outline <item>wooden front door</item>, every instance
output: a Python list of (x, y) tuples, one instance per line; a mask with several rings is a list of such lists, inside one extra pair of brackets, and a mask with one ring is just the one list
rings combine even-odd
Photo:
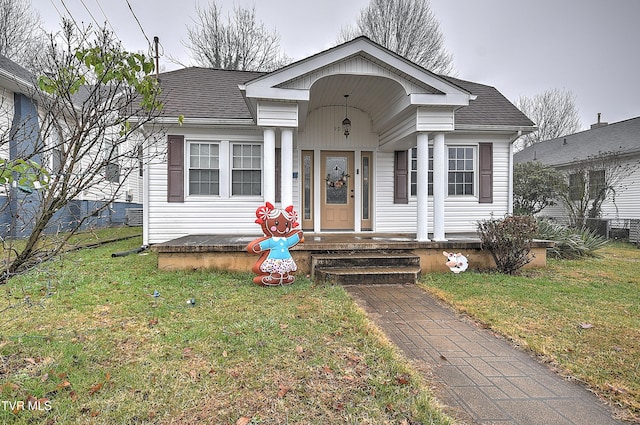
[(321, 154), (321, 177), (325, 180), (321, 182), (321, 231), (340, 230), (354, 230), (354, 183), (355, 179), (354, 170), (354, 152), (330, 151), (323, 151)]

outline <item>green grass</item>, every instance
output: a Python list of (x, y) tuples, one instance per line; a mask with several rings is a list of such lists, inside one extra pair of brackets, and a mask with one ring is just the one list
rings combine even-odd
[(462, 274), (431, 274), (424, 276), (421, 282), (422, 287), (500, 333), (529, 348), (543, 359), (556, 365), (560, 371), (584, 382), (604, 399), (624, 409), (629, 417), (640, 421), (640, 272), (640, 250), (631, 245), (613, 244), (599, 250), (600, 257), (580, 260), (550, 260), (546, 269), (529, 270), (516, 277), (494, 274), (470, 272)]
[[(440, 413), (421, 375), (405, 361), (340, 287), (318, 286), (303, 278), (288, 287), (263, 288), (251, 283), (252, 275), (202, 271), (186, 272), (158, 271), (155, 253), (114, 258), (110, 254), (141, 246), (139, 237), (93, 249), (74, 251), (0, 287), (0, 423), (33, 424), (99, 423), (252, 424), (311, 424), (350, 423), (367, 424), (452, 423)], [(17, 401), (38, 401), (42, 410), (11, 411)], [(194, 297), (195, 307), (186, 303)]]

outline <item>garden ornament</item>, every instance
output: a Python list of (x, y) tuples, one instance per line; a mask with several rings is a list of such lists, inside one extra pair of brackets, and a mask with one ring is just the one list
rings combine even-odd
[(466, 257), (460, 253), (447, 252), (445, 250), (442, 255), (447, 256), (448, 260), (445, 265), (450, 268), (451, 271), (457, 274), (464, 271), (468, 268), (468, 261)]
[(302, 229), (296, 229), (299, 225), (297, 221), (297, 213), (291, 205), (284, 209), (276, 208), (267, 201), (264, 206), (259, 207), (256, 211), (257, 219), (254, 221), (260, 225), (265, 236), (254, 240), (247, 245), (247, 251), (254, 254), (260, 254), (260, 257), (251, 270), (257, 275), (252, 281), (258, 285), (267, 286), (288, 285), (294, 282), (295, 277), (292, 273), (297, 271), (297, 266), (288, 249), (304, 241)]

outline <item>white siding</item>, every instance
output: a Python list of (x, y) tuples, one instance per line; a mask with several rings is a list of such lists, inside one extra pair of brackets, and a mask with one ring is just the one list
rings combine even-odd
[(14, 96), (12, 92), (5, 88), (0, 88), (0, 158), (5, 159), (9, 159), (9, 133), (11, 128), (14, 112)]
[(291, 104), (276, 102), (269, 102), (259, 101), (257, 107), (257, 121), (259, 126), (269, 126), (276, 127), (280, 126), (285, 127), (298, 127), (298, 107), (297, 103)]
[(428, 132), (433, 131), (453, 131), (454, 127), (454, 114), (452, 109), (434, 108), (420, 107), (417, 112), (416, 130)]
[[(470, 232), (476, 231), (478, 221), (491, 218), (504, 216), (508, 210), (509, 143), (507, 139), (501, 136), (456, 136), (447, 133), (444, 140), (447, 146), (459, 145), (476, 146), (482, 142), (493, 142), (493, 203), (479, 203), (477, 196), (445, 196), (445, 233)], [(409, 232), (414, 233), (416, 229), (416, 197), (410, 197), (409, 204), (393, 204), (393, 177), (394, 153), (378, 153), (376, 164), (376, 189), (375, 230), (379, 232)], [(429, 232), (433, 232), (433, 201), (430, 196), (428, 207), (428, 226)], [(477, 193), (478, 177), (476, 165), (476, 191)], [(476, 164), (478, 151), (476, 150)]]
[(374, 149), (378, 146), (378, 137), (376, 133), (372, 133), (372, 124), (371, 117), (366, 113), (358, 109), (348, 108), (348, 116), (351, 121), (351, 134), (346, 139), (341, 125), (345, 117), (345, 108), (336, 106), (319, 108), (311, 112), (307, 118), (304, 130), (298, 134), (298, 149), (331, 149), (340, 150), (347, 149), (354, 150), (359, 148)]
[[(640, 175), (639, 156), (635, 156), (622, 163), (620, 167), (628, 167), (632, 171), (628, 176), (627, 175), (616, 189), (615, 199), (611, 194), (603, 204), (602, 209), (601, 218), (606, 219), (640, 219)], [(556, 219), (561, 223), (568, 224), (568, 217), (564, 208), (561, 204), (546, 208), (538, 215), (548, 217), (552, 217)], [(565, 171), (568, 176), (569, 171)]]
[[(255, 210), (265, 202), (262, 196), (250, 197), (235, 197), (223, 198), (218, 196), (204, 197), (189, 197), (185, 189), (185, 201), (181, 203), (167, 203), (167, 192), (166, 137), (153, 147), (157, 154), (148, 167), (149, 187), (147, 211), (149, 236), (145, 243), (153, 244), (192, 234), (244, 234), (257, 235), (261, 234), (260, 228), (255, 222)], [(185, 143), (190, 140), (237, 141), (263, 143), (263, 133), (258, 130), (248, 130), (216, 129), (212, 130), (179, 128), (168, 132), (172, 134), (180, 134), (185, 136)], [(298, 195), (297, 190), (293, 192), (294, 206), (298, 210)], [(297, 170), (298, 159), (297, 152), (294, 156), (294, 171)], [(280, 135), (278, 131), (277, 136), (277, 145), (279, 146)], [(221, 173), (229, 171), (221, 168)], [(263, 177), (265, 172), (275, 172), (263, 170)], [(189, 152), (185, 148), (185, 155)], [(298, 180), (294, 180), (295, 186)]]

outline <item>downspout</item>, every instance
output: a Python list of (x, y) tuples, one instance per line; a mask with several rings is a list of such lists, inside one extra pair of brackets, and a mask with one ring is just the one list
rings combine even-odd
[(145, 130), (144, 125), (142, 125), (140, 129), (144, 137), (143, 142), (143, 192), (142, 196), (143, 200), (143, 246), (149, 246), (149, 191), (149, 161), (144, 158), (149, 158), (148, 145), (147, 140), (149, 136)]
[(512, 215), (513, 213), (513, 176), (514, 172), (513, 168), (514, 144), (515, 141), (522, 136), (522, 130), (518, 130), (516, 136), (512, 138), (509, 142), (509, 162), (508, 185), (508, 209), (507, 214)]

